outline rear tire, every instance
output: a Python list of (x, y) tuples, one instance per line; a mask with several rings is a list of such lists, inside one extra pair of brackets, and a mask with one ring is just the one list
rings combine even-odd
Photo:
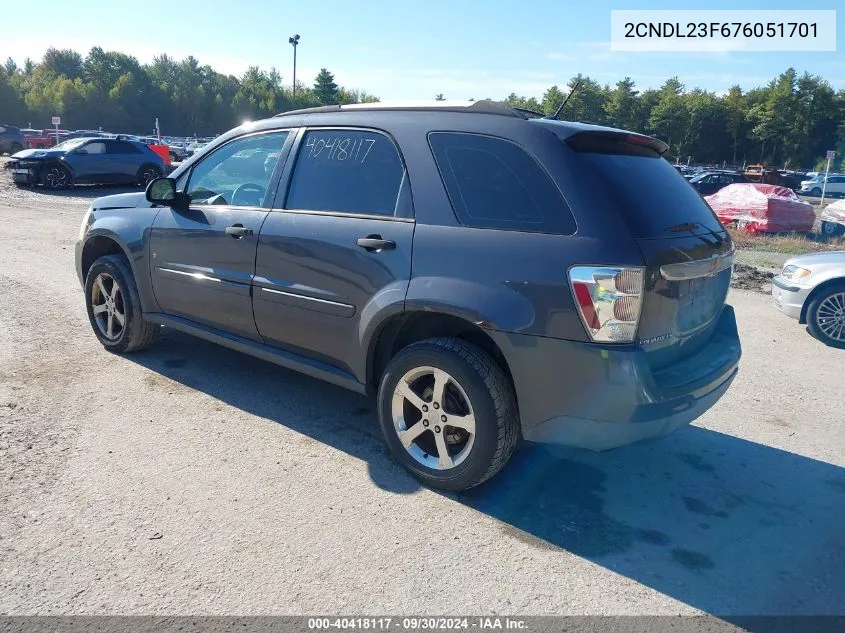
[(834, 222), (822, 221), (821, 226), (821, 231), (823, 235), (830, 237), (834, 237), (840, 235), (845, 234), (845, 226)]
[(813, 336), (827, 345), (836, 348), (845, 349), (845, 282), (837, 282), (826, 287), (814, 297), (807, 310), (807, 325), (810, 332)]
[(513, 387), (502, 368), (483, 350), (462, 340), (451, 338), (432, 338), (415, 343), (400, 351), (389, 363), (381, 379), (378, 395), (378, 414), (381, 427), (391, 453), (414, 477), (430, 487), (458, 492), (478, 485), (501, 470), (513, 453), (519, 436), (519, 416)]
[(115, 353), (123, 354), (144, 349), (153, 343), (158, 337), (160, 329), (159, 325), (144, 321), (137, 286), (129, 264), (123, 255), (107, 255), (96, 260), (87, 273), (85, 283), (86, 307), (90, 322), (95, 335), (106, 350)]
[(137, 182), (140, 186), (145, 187), (153, 180), (162, 176), (162, 171), (154, 165), (148, 164), (142, 166), (139, 170), (137, 176)]

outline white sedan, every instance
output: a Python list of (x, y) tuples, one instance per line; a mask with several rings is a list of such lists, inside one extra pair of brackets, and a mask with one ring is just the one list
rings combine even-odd
[(845, 349), (845, 251), (836, 251), (798, 256), (787, 260), (781, 273), (773, 278), (772, 293), (775, 306), (785, 314), (807, 324), (810, 334), (830, 346)]

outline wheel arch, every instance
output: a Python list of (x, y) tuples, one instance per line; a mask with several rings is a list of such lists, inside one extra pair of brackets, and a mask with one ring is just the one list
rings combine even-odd
[(88, 272), (95, 261), (101, 257), (113, 254), (122, 255), (126, 258), (130, 265), (130, 269), (135, 273), (131, 258), (128, 249), (123, 245), (115, 234), (99, 233), (88, 236), (81, 251), (80, 262), (80, 268), (81, 278), (84, 282)]
[(814, 288), (807, 297), (802, 306), (799, 318), (799, 323), (803, 324), (807, 324), (807, 313), (812, 302), (829, 287), (838, 284), (845, 284), (845, 277), (834, 277), (823, 282)]
[(368, 392), (373, 393), (377, 392), (380, 379), (391, 358), (402, 349), (418, 341), (438, 337), (454, 337), (477, 346), (493, 358), (500, 366), (513, 387), (514, 381), (507, 359), (501, 349), (482, 327), (463, 318), (443, 312), (417, 311), (409, 311), (395, 314), (385, 319), (372, 337), (368, 346), (366, 384)]

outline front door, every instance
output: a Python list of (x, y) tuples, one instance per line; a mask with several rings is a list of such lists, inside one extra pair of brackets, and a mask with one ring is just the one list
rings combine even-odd
[(71, 163), (74, 171), (74, 181), (78, 183), (91, 182), (102, 182), (105, 175), (108, 159), (106, 153), (106, 143), (101, 140), (91, 140), (73, 151), (73, 155)]
[(191, 197), (190, 209), (183, 211), (167, 208), (161, 210), (153, 224), (150, 241), (153, 290), (159, 305), (165, 313), (194, 321), (212, 328), (255, 340), (259, 339), (253, 316), (251, 294), (258, 237), (274, 192), (272, 184), (289, 135), (288, 131), (274, 131), (237, 138), (221, 146), (194, 165), (187, 179), (185, 189)]
[(411, 249), (414, 229), (410, 193), (403, 162), (392, 140), (385, 134), (369, 130), (311, 129), (301, 137), (285, 203), (277, 199), (278, 208), (270, 212), (259, 237), (253, 295), (255, 318), (259, 332), (266, 342), (355, 373), (353, 359), (360, 356), (360, 323), (380, 305), (404, 301), (411, 273)]

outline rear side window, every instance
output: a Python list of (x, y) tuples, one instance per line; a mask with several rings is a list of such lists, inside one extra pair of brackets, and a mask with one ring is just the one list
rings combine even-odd
[(379, 132), (360, 130), (334, 130), (311, 130), (306, 133), (299, 150), (286, 203), (288, 209), (327, 211), (391, 216), (395, 213), (405, 170), (399, 153), (391, 140)]
[(460, 223), (469, 227), (567, 234), (575, 233), (574, 219), (556, 186), (535, 159), (515, 143), (499, 138), (468, 133), (437, 132), (429, 134), (429, 142), (453, 208)]
[(107, 149), (109, 154), (138, 154), (142, 152), (132, 144), (125, 141), (111, 141), (107, 143)]
[(635, 237), (669, 237), (676, 233), (668, 229), (682, 224), (695, 223), (700, 226), (694, 232), (723, 231), (722, 227), (715, 215), (701, 196), (674, 168), (668, 161), (656, 154), (652, 156), (575, 151), (570, 156), (570, 168), (585, 191), (592, 191), (596, 197), (601, 196), (624, 218)]

